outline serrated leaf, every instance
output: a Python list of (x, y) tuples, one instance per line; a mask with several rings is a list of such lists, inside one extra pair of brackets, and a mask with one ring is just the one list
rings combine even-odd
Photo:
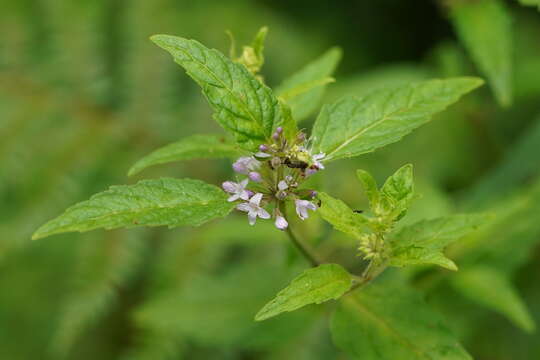
[(317, 212), (323, 219), (331, 224), (335, 229), (345, 233), (356, 238), (360, 237), (366, 227), (367, 220), (360, 214), (356, 213), (346, 205), (343, 201), (336, 199), (321, 191), (318, 196), (321, 201), (321, 205)]
[(416, 291), (402, 284), (391, 284), (385, 282), (372, 284), (341, 299), (339, 307), (334, 314), (331, 321), (331, 330), (334, 344), (354, 359), (371, 360), (473, 360), (457, 341), (453, 335), (443, 323), (441, 317), (429, 308)]
[(255, 320), (261, 321), (277, 315), (284, 312), (290, 312), (309, 304), (320, 304), (329, 300), (337, 299), (350, 289), (352, 282), (352, 277), (344, 268), (337, 264), (323, 264), (305, 271), (291, 282), (289, 286), (279, 292), (275, 298), (264, 306), (255, 316)]
[(226, 139), (222, 136), (216, 135), (194, 135), (170, 144), (157, 150), (144, 157), (132, 166), (128, 173), (129, 176), (135, 175), (148, 167), (159, 164), (183, 160), (200, 159), (227, 158), (235, 157), (239, 155), (239, 150), (237, 146)]
[(387, 210), (393, 212), (397, 217), (405, 211), (406, 211), (414, 197), (413, 168), (411, 164), (407, 164), (399, 169), (387, 179), (381, 189), (380, 194), (383, 201), (383, 207)]
[(322, 152), (326, 154), (325, 162), (355, 156), (373, 151), (381, 147), (397, 141), (418, 127), (429, 121), (432, 115), (443, 110), (456, 101), (463, 95), (478, 87), (483, 83), (482, 79), (470, 77), (439, 79), (379, 89), (361, 98), (347, 97), (332, 104), (324, 106), (315, 123), (312, 134), (313, 146), (315, 153)]
[(505, 107), (512, 103), (512, 55), (513, 51), (511, 17), (502, 2), (498, 0), (478, 0), (476, 1), (457, 1), (451, 2), (451, 19), (459, 37), (468, 51), (481, 72), (485, 74), (498, 102)]
[(473, 231), (488, 220), (489, 216), (481, 214), (460, 214), (428, 220), (424, 220), (403, 228), (395, 234), (389, 239), (392, 250), (390, 265), (399, 267), (411, 265), (428, 264), (433, 264), (441, 266), (450, 270), (457, 270), (457, 266), (449, 259), (444, 256), (443, 251), (446, 246)]
[(332, 48), (320, 57), (309, 63), (303, 68), (282, 83), (276, 90), (276, 94), (287, 102), (291, 107), (293, 116), (298, 122), (310, 116), (315, 111), (323, 96), (327, 84), (335, 80), (331, 77), (341, 58), (341, 50), (338, 48)]
[(256, 79), (254, 75), (250, 73), (244, 65), (232, 61), (215, 49), (209, 49), (196, 41), (168, 35), (153, 35), (151, 40), (171, 54), (176, 62), (184, 68), (189, 76), (193, 78), (202, 88), (204, 94), (215, 111), (214, 118), (224, 129), (232, 133), (242, 146), (249, 149), (255, 149), (256, 145), (270, 138), (274, 129), (282, 124), (281, 108), (271, 89)]
[(491, 309), (505, 316), (516, 325), (528, 332), (532, 332), (535, 328), (535, 323), (525, 304), (511, 282), (506, 276), (495, 269), (481, 265), (463, 270), (451, 278), (452, 283), (456, 289), (472, 301)]
[(380, 200), (380, 196), (378, 186), (376, 181), (371, 174), (364, 170), (358, 169), (356, 174), (363, 187), (372, 209), (376, 208), (378, 205)]
[(217, 187), (198, 180), (164, 178), (155, 180), (144, 180), (134, 185), (127, 185), (113, 186), (108, 190), (93, 196), (88, 200), (77, 204), (69, 208), (61, 215), (45, 224), (36, 231), (32, 238), (37, 239), (59, 233), (79, 231), (83, 232), (99, 228), (110, 229), (122, 227), (130, 228), (141, 226), (166, 226), (170, 228), (188, 225), (197, 226), (215, 218), (226, 216), (233, 208), (235, 204), (227, 202), (227, 195)]

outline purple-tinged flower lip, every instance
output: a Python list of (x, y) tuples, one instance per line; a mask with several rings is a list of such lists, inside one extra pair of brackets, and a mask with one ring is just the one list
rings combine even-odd
[(275, 221), (275, 225), (278, 229), (283, 231), (283, 230), (287, 229), (288, 225), (288, 223), (286, 219), (282, 216), (281, 215), (277, 215)]
[(311, 202), (307, 200), (296, 199), (295, 202), (296, 211), (301, 220), (305, 220), (309, 217), (308, 210), (316, 211), (317, 207), (317, 206)]
[(254, 156), (257, 158), (263, 158), (263, 159), (271, 157), (273, 155), (260, 151), (262, 152), (257, 152)]
[(245, 189), (249, 181), (248, 179), (245, 179), (240, 182), (236, 183), (232, 181), (227, 181), (222, 184), (223, 190), (232, 195), (226, 200), (230, 202), (235, 201), (239, 199), (243, 200), (247, 200), (250, 198), (249, 191)]
[(241, 203), (236, 206), (236, 209), (248, 213), (248, 220), (250, 225), (254, 225), (258, 216), (262, 219), (268, 219), (271, 217), (269, 213), (259, 205), (263, 197), (263, 193), (257, 193), (251, 197), (248, 202)]
[(253, 171), (258, 169), (260, 167), (261, 163), (256, 159), (252, 156), (247, 156), (245, 157), (241, 157), (234, 162), (232, 166), (235, 172), (237, 172), (243, 174), (248, 174), (249, 171)]
[(260, 173), (253, 171), (248, 174), (249, 179), (255, 182), (260, 182), (262, 181), (262, 177)]

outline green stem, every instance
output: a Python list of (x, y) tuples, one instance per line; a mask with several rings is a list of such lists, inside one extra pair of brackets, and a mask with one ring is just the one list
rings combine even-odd
[[(314, 250), (307, 244), (303, 242), (295, 235), (291, 229), (290, 222), (285, 231), (291, 241), (300, 252), (310, 263), (312, 267), (316, 267), (324, 263), (318, 257)], [(280, 201), (279, 207), (285, 219), (289, 222), (286, 213), (284, 203)]]
[(360, 288), (364, 286), (377, 277), (387, 268), (387, 265), (384, 263), (374, 267), (374, 263), (371, 261), (367, 266), (361, 276), (354, 276), (354, 283), (347, 293), (349, 293), (356, 289)]

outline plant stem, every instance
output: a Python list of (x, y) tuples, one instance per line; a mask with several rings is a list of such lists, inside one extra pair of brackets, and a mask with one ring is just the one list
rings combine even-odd
[(286, 213), (286, 209), (284, 203), (280, 201), (279, 208), (284, 217), (289, 224), (285, 231), (291, 241), (295, 246), (301, 253), (310, 263), (313, 267), (317, 267), (323, 263), (318, 257), (314, 250), (307, 244), (303, 242), (295, 235), (291, 229), (290, 223)]
[(301, 241), (296, 237), (292, 231), (289, 226), (288, 228), (287, 226), (286, 232), (292, 242), (296, 247), (302, 254), (311, 264), (314, 268), (322, 264), (322, 260), (321, 262), (314, 253), (314, 251), (306, 244)]
[(361, 276), (355, 276), (354, 278), (355, 282), (352, 286), (347, 293), (349, 293), (356, 289), (364, 286), (381, 274), (387, 267), (385, 263), (375, 266), (374, 267), (373, 262), (370, 262), (364, 271)]

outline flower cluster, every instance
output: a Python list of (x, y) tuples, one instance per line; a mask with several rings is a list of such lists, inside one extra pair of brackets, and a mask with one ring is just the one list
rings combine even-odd
[(298, 133), (293, 141), (287, 140), (283, 133), (283, 129), (279, 127), (273, 132), (271, 143), (259, 145), (259, 152), (241, 157), (234, 162), (232, 166), (234, 171), (241, 176), (246, 176), (241, 180), (224, 182), (222, 186), (223, 190), (230, 194), (228, 201), (240, 201), (235, 208), (247, 213), (250, 225), (254, 225), (257, 218), (266, 219), (274, 218), (276, 227), (282, 231), (289, 227), (283, 212), (286, 201), (294, 201), (297, 215), (304, 221), (309, 215), (308, 210), (315, 211), (318, 207), (313, 200), (317, 195), (315, 191), (301, 188), (301, 183), (307, 178), (317, 172), (324, 169), (322, 162), (326, 154), (312, 154), (306, 145), (306, 138), (303, 132)]

